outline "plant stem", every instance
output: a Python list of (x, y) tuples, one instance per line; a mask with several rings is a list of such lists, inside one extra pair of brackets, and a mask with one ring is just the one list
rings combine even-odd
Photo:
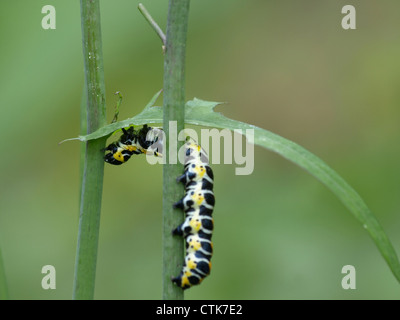
[[(105, 146), (105, 138), (94, 140), (86, 143), (85, 161), (83, 173), (78, 237), (73, 294), (73, 299), (93, 299), (94, 293), (96, 265), (99, 231), (104, 167), (103, 152), (101, 151)], [(106, 120), (104, 73), (102, 51), (100, 20), (100, 9), (98, 0), (81, 0), (81, 16), (85, 81), (87, 92), (87, 133), (91, 133), (105, 124)]]
[(164, 46), (166, 45), (166, 37), (163, 31), (162, 30), (147, 10), (142, 3), (139, 3), (138, 8), (139, 10), (155, 31), (160, 38)]
[(168, 300), (183, 300), (183, 290), (175, 285), (171, 282), (171, 277), (176, 276), (180, 273), (184, 259), (184, 247), (182, 238), (172, 236), (171, 231), (183, 222), (183, 212), (172, 208), (173, 203), (179, 200), (183, 195), (183, 185), (176, 183), (176, 177), (182, 174), (183, 170), (183, 165), (178, 162), (176, 164), (170, 163), (170, 155), (171, 150), (178, 150), (183, 143), (177, 141), (177, 137), (169, 137), (170, 132), (169, 127), (170, 121), (177, 121), (177, 133), (184, 129), (185, 84), (185, 60), (186, 42), (189, 8), (190, 0), (170, 0), (168, 9), (166, 49), (164, 65), (164, 79), (163, 126), (166, 137), (165, 152), (166, 162), (163, 166), (163, 299)]
[(7, 300), (8, 298), (8, 294), (6, 278), (5, 273), (4, 265), (2, 256), (1, 247), (0, 249), (0, 300)]
[[(86, 113), (87, 105), (87, 93), (86, 86), (84, 83), (82, 90), (81, 102), (80, 109), (80, 135), (85, 135), (87, 132), (87, 111)], [(79, 185), (80, 185), (79, 190), (79, 198), (82, 193), (83, 178), (85, 162), (86, 148), (86, 143), (81, 143), (80, 146), (80, 164)], [(81, 199), (80, 198), (79, 203), (79, 209), (81, 205)]]

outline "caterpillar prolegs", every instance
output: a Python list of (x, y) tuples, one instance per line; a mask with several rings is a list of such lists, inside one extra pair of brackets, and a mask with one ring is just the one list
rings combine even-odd
[[(208, 158), (202, 148), (193, 139), (189, 139), (185, 145), (185, 156), (184, 173), (177, 178), (177, 182), (184, 184), (185, 190), (185, 196), (173, 205), (173, 206), (182, 210), (186, 213), (184, 222), (171, 232), (172, 234), (184, 237), (186, 244), (186, 254), (182, 270), (178, 276), (171, 279), (175, 284), (183, 289), (187, 289), (194, 285), (200, 284), (205, 277), (210, 274), (211, 264), (210, 260), (213, 252), (213, 245), (211, 241), (213, 230), (213, 220), (212, 215), (215, 203), (215, 199), (213, 191), (214, 178), (212, 170), (208, 163)], [(152, 154), (156, 156), (163, 156), (159, 151), (160, 148), (156, 146), (159, 141), (159, 136), (162, 129), (158, 128), (154, 128), (144, 125), (143, 128), (137, 131), (131, 126), (126, 130), (122, 128), (123, 134), (117, 142), (112, 143), (105, 148), (107, 152), (104, 159), (108, 163), (115, 165), (119, 165), (129, 160), (132, 155), (137, 154)]]

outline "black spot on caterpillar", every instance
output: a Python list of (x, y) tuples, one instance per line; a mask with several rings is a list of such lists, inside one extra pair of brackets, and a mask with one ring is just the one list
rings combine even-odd
[[(208, 157), (199, 145), (190, 139), (186, 143), (184, 173), (176, 179), (178, 183), (183, 183), (185, 188), (185, 196), (172, 206), (185, 212), (185, 221), (171, 232), (174, 235), (185, 237), (186, 247), (186, 254), (182, 270), (178, 276), (170, 279), (177, 285), (183, 289), (186, 289), (201, 283), (206, 276), (210, 274), (211, 264), (210, 260), (213, 252), (213, 245), (211, 241), (214, 225), (212, 215), (215, 203), (215, 199), (213, 191), (214, 179), (212, 170), (208, 163)], [(159, 151), (159, 147), (154, 148), (154, 146), (159, 140), (159, 133), (163, 130), (159, 128), (153, 128), (145, 125), (138, 131), (131, 127), (126, 130), (122, 128), (123, 134), (117, 142), (112, 143), (105, 148), (106, 153), (104, 158), (106, 162), (115, 165), (119, 165), (129, 160), (132, 155), (137, 154), (152, 154), (156, 156), (163, 156)]]

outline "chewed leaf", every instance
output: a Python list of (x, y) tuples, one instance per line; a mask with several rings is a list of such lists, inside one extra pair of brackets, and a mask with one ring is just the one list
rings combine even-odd
[[(367, 231), (370, 235), (398, 281), (400, 282), (400, 264), (396, 253), (390, 241), (377, 220), (358, 193), (339, 175), (322, 160), (301, 146), (269, 131), (255, 126), (231, 119), (227, 118), (220, 113), (214, 111), (214, 107), (222, 103), (216, 102), (204, 101), (196, 98), (187, 102), (185, 108), (185, 123), (190, 124), (218, 128), (225, 128), (231, 130), (242, 130), (243, 134), (246, 135), (246, 130), (250, 129), (254, 130), (254, 144), (258, 145), (276, 153), (291, 161), (307, 171), (329, 188), (348, 209)], [(82, 141), (99, 138), (110, 134), (116, 130), (131, 125), (142, 125), (146, 123), (162, 123), (162, 107), (152, 107), (160, 93), (157, 93), (141, 113), (135, 117), (106, 126), (89, 135), (76, 138)]]

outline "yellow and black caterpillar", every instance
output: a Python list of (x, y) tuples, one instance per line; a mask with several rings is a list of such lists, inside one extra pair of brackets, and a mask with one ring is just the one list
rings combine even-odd
[(211, 264), (210, 260), (213, 252), (213, 245), (211, 241), (213, 230), (213, 220), (212, 215), (215, 203), (215, 198), (213, 192), (213, 173), (208, 163), (208, 159), (201, 147), (193, 141), (189, 140), (186, 144), (185, 170), (183, 175), (177, 178), (177, 182), (182, 182), (185, 186), (185, 196), (179, 201), (174, 204), (174, 207), (184, 210), (185, 214), (185, 221), (174, 230), (173, 234), (185, 237), (186, 245), (186, 255), (183, 268), (180, 274), (171, 280), (177, 285), (183, 289), (187, 289), (194, 285), (200, 284), (205, 277), (210, 274)]
[(157, 143), (161, 129), (149, 127), (145, 124), (140, 130), (136, 131), (134, 127), (130, 127), (126, 130), (122, 127), (123, 134), (118, 141), (112, 143), (105, 148), (105, 151), (109, 151), (104, 158), (105, 162), (115, 165), (120, 165), (125, 162), (128, 161), (133, 154), (140, 154), (152, 152), (156, 156), (162, 156), (158, 151), (158, 147), (151, 151), (150, 147), (152, 147)]
[[(213, 252), (213, 245), (211, 241), (213, 229), (213, 220), (212, 215), (215, 203), (215, 198), (213, 192), (214, 179), (212, 169), (208, 164), (208, 160), (207, 156), (200, 146), (190, 139), (185, 143), (185, 158), (184, 173), (177, 178), (177, 182), (183, 183), (185, 187), (185, 194), (183, 198), (174, 204), (174, 207), (181, 209), (185, 212), (185, 221), (172, 231), (173, 235), (178, 235), (185, 238), (186, 246), (186, 256), (182, 270), (178, 276), (171, 279), (174, 283), (183, 289), (187, 289), (194, 285), (200, 284), (205, 277), (210, 274), (211, 264), (210, 260)], [(159, 147), (154, 147), (159, 140), (159, 134), (162, 129), (149, 127), (145, 124), (141, 129), (137, 131), (130, 127), (126, 130), (122, 128), (123, 134), (118, 141), (107, 146), (105, 150), (108, 151), (104, 158), (106, 162), (114, 165), (119, 165), (127, 161), (134, 154), (153, 154), (160, 157)]]

